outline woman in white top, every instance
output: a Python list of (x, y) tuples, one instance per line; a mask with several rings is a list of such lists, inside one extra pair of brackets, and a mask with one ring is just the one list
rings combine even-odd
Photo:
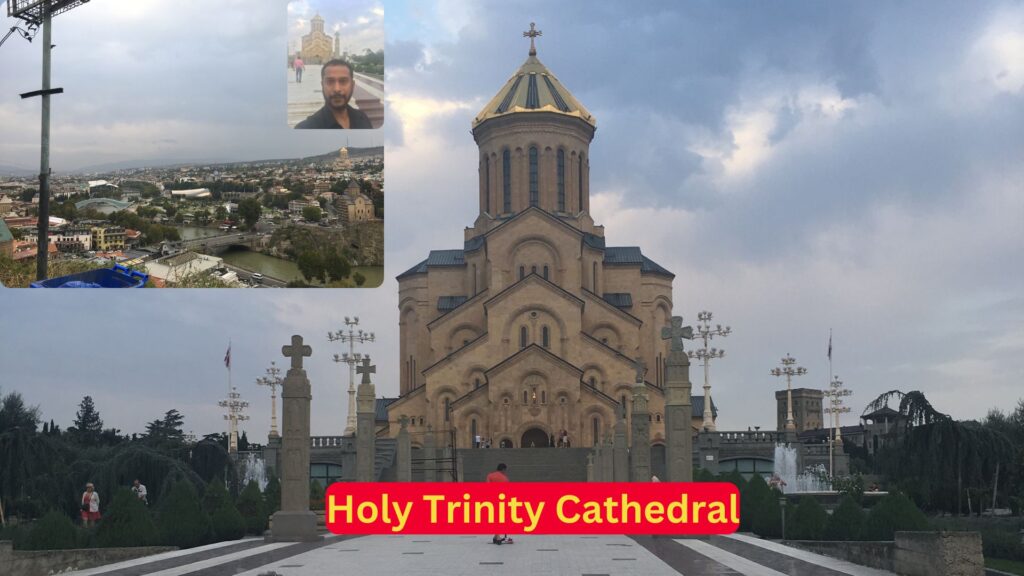
[(83, 494), (80, 502), (81, 514), (84, 526), (88, 528), (100, 519), (100, 514), (99, 510), (100, 500), (99, 494), (95, 490), (93, 483), (87, 483), (86, 490)]

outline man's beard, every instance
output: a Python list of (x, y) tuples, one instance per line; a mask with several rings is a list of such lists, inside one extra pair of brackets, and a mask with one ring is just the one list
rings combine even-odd
[(326, 96), (325, 101), (326, 105), (333, 110), (339, 111), (345, 108), (350, 100), (350, 96), (338, 95), (340, 96)]

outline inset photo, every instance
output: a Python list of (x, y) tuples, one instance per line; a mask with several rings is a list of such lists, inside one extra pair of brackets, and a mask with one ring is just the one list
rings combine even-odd
[(384, 119), (384, 10), (380, 0), (293, 0), (288, 3), (287, 88), (288, 127), (299, 129), (376, 129), (382, 126)]

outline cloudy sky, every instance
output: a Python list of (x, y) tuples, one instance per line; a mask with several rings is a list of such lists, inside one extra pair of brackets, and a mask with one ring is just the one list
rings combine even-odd
[[(923, 391), (937, 408), (960, 418), (981, 418), (991, 407), (1009, 408), (1023, 395), (1024, 349), (1024, 5), (1019, 2), (698, 3), (474, 2), (467, 0), (384, 1), (388, 105), (383, 136), (387, 157), (386, 281), (380, 289), (337, 291), (140, 291), (125, 293), (10, 291), (0, 294), (4, 331), (0, 354), (3, 390), (18, 389), (47, 416), (67, 426), (82, 395), (92, 394), (108, 424), (134, 432), (172, 406), (186, 414), (188, 428), (202, 434), (223, 426), (216, 402), (226, 393), (225, 349), (232, 340), (235, 382), (252, 404), (249, 436), (263, 437), (269, 422), (269, 397), (253, 385), (293, 332), (304, 334), (315, 350), (307, 363), (314, 390), (313, 433), (339, 433), (344, 426), (346, 375), (329, 357), (345, 350), (325, 337), (354, 314), (379, 340), (363, 348), (376, 360), (378, 395), (397, 394), (397, 274), (424, 258), (429, 249), (458, 248), (476, 213), (476, 155), (469, 122), (524, 60), (529, 46), (520, 33), (537, 21), (539, 57), (598, 119), (591, 151), (592, 208), (611, 245), (635, 245), (675, 274), (675, 312), (690, 321), (704, 308), (734, 329), (712, 374), (721, 430), (775, 425), (774, 392), (781, 384), (767, 373), (789, 352), (809, 371), (796, 385), (823, 388), (828, 380), (827, 338), (834, 331), (834, 370), (855, 393), (848, 401), (856, 414), (879, 393), (892, 389)], [(284, 93), (276, 63), (287, 34), (285, 2), (169, 0), (98, 0), (55, 21), (54, 78), (67, 92), (54, 100), (54, 166), (69, 169), (128, 159), (250, 158), (323, 152), (337, 145), (333, 135), (298, 135), (266, 122), (283, 114)], [(38, 102), (22, 102), (15, 94), (38, 87), (38, 46), (13, 37), (0, 51), (0, 164), (32, 167), (38, 156)]]

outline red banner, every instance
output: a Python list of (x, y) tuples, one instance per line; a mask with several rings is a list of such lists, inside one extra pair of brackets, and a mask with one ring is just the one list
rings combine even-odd
[(673, 535), (728, 534), (739, 529), (739, 492), (732, 483), (679, 483), (665, 482), (643, 483), (436, 483), (334, 483), (327, 490), (325, 501), (326, 524), (331, 533), (342, 534), (667, 534)]

